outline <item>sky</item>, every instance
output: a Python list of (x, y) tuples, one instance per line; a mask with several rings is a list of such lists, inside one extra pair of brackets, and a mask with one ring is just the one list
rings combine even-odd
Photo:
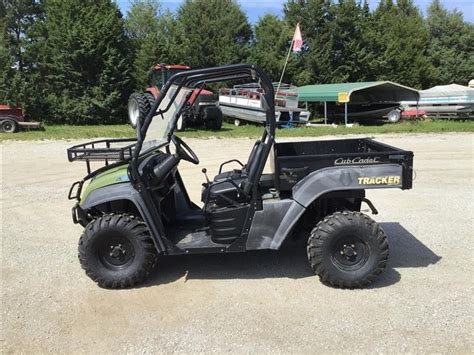
[[(253, 25), (257, 22), (259, 17), (268, 13), (278, 16), (282, 15), (283, 4), (287, 2), (286, 0), (238, 0), (243, 10), (247, 15), (249, 20)], [(450, 10), (457, 9), (461, 11), (464, 15), (465, 21), (474, 22), (474, 0), (440, 0), (444, 7)], [(182, 0), (169, 1), (163, 0), (160, 3), (163, 9), (167, 9), (173, 12), (177, 10), (182, 2)], [(124, 15), (125, 15), (130, 6), (130, 0), (116, 0), (120, 7)], [(431, 0), (415, 0), (415, 2), (424, 14)], [(377, 6), (379, 0), (369, 0), (369, 4), (372, 10)]]

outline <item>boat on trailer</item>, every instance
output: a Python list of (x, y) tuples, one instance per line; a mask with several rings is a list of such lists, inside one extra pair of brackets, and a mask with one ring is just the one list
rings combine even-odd
[[(231, 88), (224, 88), (219, 90), (219, 105), (223, 115), (233, 118), (236, 126), (239, 126), (243, 121), (247, 121), (257, 123), (265, 123), (265, 107), (263, 91), (258, 84), (244, 84), (240, 85), (236, 85)], [(296, 87), (286, 84), (281, 84), (279, 88), (277, 83), (273, 83), (276, 94), (275, 97), (275, 112), (277, 124), (281, 126), (293, 126), (307, 123), (310, 116), (310, 112), (304, 109), (298, 107), (298, 95)]]
[(417, 102), (401, 102), (408, 109), (416, 109), (424, 111), (429, 116), (437, 118), (472, 118), (474, 115), (474, 88), (469, 87), (456, 84), (452, 84), (448, 85), (443, 85), (420, 91), (420, 100)]

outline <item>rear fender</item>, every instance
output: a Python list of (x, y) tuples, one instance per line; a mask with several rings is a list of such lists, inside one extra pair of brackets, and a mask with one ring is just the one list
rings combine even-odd
[(318, 170), (310, 174), (296, 184), (292, 189), (293, 198), (271, 203), (264, 200), (262, 211), (256, 211), (247, 241), (247, 249), (279, 249), (283, 242), (291, 233), (295, 226), (311, 204), (330, 192), (342, 192), (341, 196), (344, 196), (344, 191), (353, 194), (354, 191), (378, 188), (402, 188), (403, 171), (402, 166), (395, 164), (386, 164), (375, 166), (362, 166), (332, 167)]
[(159, 252), (164, 252), (165, 250), (160, 229), (161, 221), (156, 211), (151, 211), (147, 208), (143, 199), (137, 190), (129, 183), (119, 183), (96, 189), (89, 193), (85, 199), (80, 202), (81, 209), (87, 212), (101, 205), (117, 201), (127, 200), (130, 201), (139, 213), (141, 217), (150, 230), (152, 238), (156, 247)]
[(385, 164), (373, 166), (361, 166), (331, 167), (318, 170), (310, 174), (296, 184), (292, 190), (293, 199), (306, 208), (314, 201), (322, 195), (334, 191), (369, 189), (394, 188), (402, 188), (403, 184), (403, 166), (396, 164)]

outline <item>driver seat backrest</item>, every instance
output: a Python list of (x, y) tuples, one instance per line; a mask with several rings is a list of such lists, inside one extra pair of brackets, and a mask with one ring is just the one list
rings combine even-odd
[(261, 140), (257, 140), (254, 145), (251, 151), (248, 159), (246, 164), (242, 167), (240, 172), (236, 170), (223, 172), (219, 174), (214, 177), (214, 181), (220, 181), (229, 178), (234, 178), (232, 177), (240, 178), (247, 175), (248, 173), (249, 165), (252, 160), (253, 162), (258, 147), (260, 146), (262, 142)]
[(250, 159), (247, 165), (247, 175), (246, 179), (242, 182), (241, 187), (247, 196), (250, 192), (257, 175), (259, 174), (259, 170), (263, 170), (263, 167), (261, 168), (260, 164), (262, 157), (265, 152), (266, 146), (267, 144), (261, 141), (256, 148), (251, 160)]

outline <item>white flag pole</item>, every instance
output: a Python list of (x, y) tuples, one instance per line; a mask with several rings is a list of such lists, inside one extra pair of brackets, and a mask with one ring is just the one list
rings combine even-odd
[(294, 35), (290, 44), (289, 50), (287, 54), (285, 62), (281, 76), (277, 87), (277, 91), (275, 93), (275, 98), (280, 88), (281, 84), (287, 64), (293, 45), (294, 39)]

